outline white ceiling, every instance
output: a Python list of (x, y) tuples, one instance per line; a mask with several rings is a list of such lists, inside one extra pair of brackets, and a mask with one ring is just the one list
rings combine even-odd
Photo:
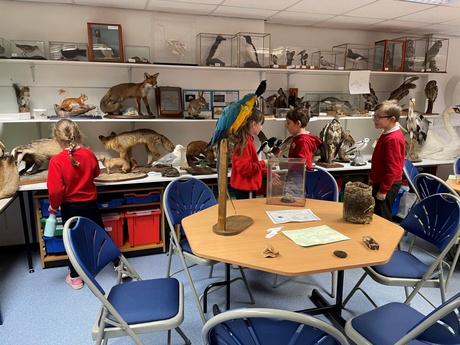
[(54, 3), (131, 9), (197, 15), (204, 15), (258, 19), (271, 23), (342, 29), (351, 29), (392, 32), (415, 35), (426, 35), (431, 34), (453, 36), (460, 36), (460, 0), (442, 6), (428, 5), (398, 0), (8, 0), (12, 1), (22, 1), (40, 3)]

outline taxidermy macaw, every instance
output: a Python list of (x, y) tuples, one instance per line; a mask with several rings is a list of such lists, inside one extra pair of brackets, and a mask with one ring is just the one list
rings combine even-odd
[(231, 134), (235, 134), (238, 130), (240, 128), (246, 124), (246, 121), (251, 114), (257, 99), (259, 97), (266, 91), (266, 80), (263, 80), (259, 85), (255, 93), (250, 93), (246, 95), (241, 99), (236, 102), (225, 107), (217, 122), (215, 130), (210, 143), (210, 146), (214, 146), (215, 144), (219, 144), (222, 139), (226, 138)]

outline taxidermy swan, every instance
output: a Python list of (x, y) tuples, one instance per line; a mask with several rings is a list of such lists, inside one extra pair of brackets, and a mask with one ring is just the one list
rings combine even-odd
[(419, 158), (425, 159), (444, 160), (448, 160), (456, 158), (460, 152), (460, 139), (456, 131), (451, 124), (451, 114), (460, 113), (460, 109), (456, 106), (450, 106), (444, 110), (443, 115), (444, 128), (450, 137), (449, 141), (445, 140), (441, 134), (433, 130), (429, 130), (425, 143), (420, 147), (418, 152)]

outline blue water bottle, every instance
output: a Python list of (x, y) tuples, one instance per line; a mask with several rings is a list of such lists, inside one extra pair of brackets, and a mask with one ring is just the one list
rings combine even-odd
[(54, 237), (56, 228), (56, 215), (51, 213), (50, 214), (47, 220), (46, 221), (44, 231), (44, 236), (49, 237)]

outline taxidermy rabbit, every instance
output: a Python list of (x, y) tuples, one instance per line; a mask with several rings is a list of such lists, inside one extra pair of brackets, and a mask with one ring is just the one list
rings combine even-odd
[(198, 93), (198, 97), (197, 99), (193, 99), (189, 104), (187, 108), (187, 113), (188, 111), (189, 116), (199, 116), (201, 112), (202, 108), (202, 107), (206, 105), (206, 101), (204, 97), (203, 98), (204, 91), (199, 91)]

